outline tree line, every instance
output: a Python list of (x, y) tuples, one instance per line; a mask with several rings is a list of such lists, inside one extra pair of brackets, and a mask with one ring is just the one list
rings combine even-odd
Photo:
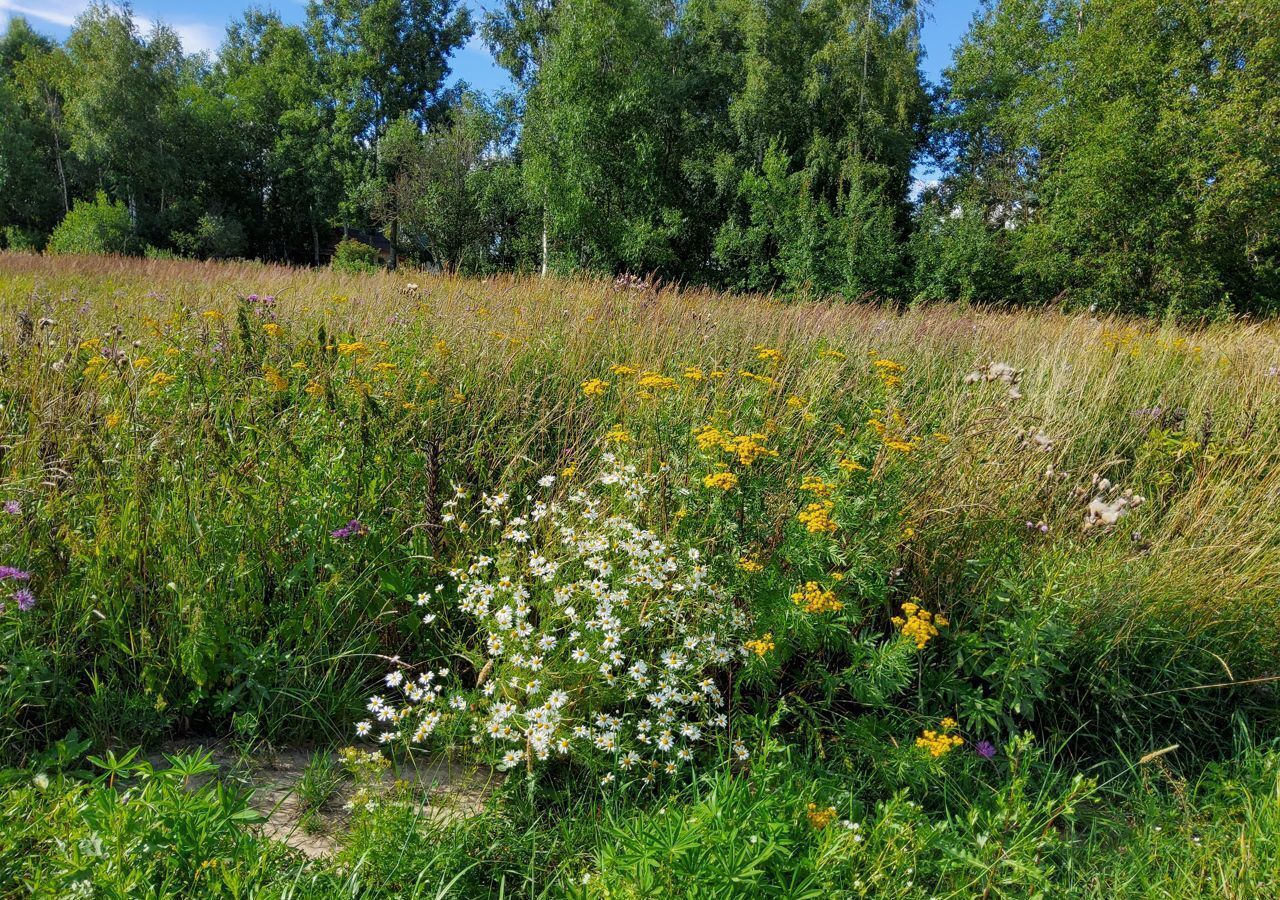
[[(510, 270), (636, 273), (689, 283), (782, 294), (1029, 304), (1059, 303), (1192, 316), (1273, 312), (1280, 303), (1280, 10), (1269, 0), (989, 0), (978, 12), (939, 85), (922, 76), (920, 34), (927, 8), (918, 0), (507, 0), (475, 22), (460, 0), (313, 0), (298, 26), (256, 9), (231, 24), (216, 54), (186, 54), (175, 32), (160, 24), (143, 33), (129, 7), (91, 6), (58, 43), (13, 17), (0, 43), (0, 242), (12, 248), (258, 258), (316, 265), (328, 260), (336, 236), (355, 235), (381, 246), (389, 266), (401, 260), (476, 273)], [(513, 89), (487, 96), (450, 81), (450, 56), (470, 39), (481, 39), (511, 76)], [(912, 176), (925, 165), (940, 175), (926, 186)]]

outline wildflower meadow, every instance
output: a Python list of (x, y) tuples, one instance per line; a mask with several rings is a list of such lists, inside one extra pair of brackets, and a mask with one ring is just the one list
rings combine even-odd
[(772, 300), (639, 281), (308, 270), (258, 264), (2, 253), (0, 270), (0, 897), (1280, 898), (1280, 327), (1239, 318), (1197, 328), (1094, 313)]

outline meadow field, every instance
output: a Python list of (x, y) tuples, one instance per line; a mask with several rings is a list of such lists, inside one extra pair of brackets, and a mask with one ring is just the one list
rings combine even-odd
[[(74, 897), (1280, 898), (1280, 325), (1242, 318), (1202, 327), (1038, 309), (788, 302), (623, 281), (446, 276), (410, 271), (352, 274), (254, 264), (0, 253), (0, 896)], [(240, 770), (284, 751), (310, 754), (297, 790), (302, 831), (327, 832), (328, 850), (305, 855), (264, 830)], [(417, 758), (484, 775), (476, 809), (439, 816), (423, 782), (397, 776)]]

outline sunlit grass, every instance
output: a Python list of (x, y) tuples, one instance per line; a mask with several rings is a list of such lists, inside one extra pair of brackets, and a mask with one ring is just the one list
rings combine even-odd
[[(480, 281), (416, 272), (357, 275), (246, 264), (35, 257), (0, 255), (0, 500), (17, 505), (0, 519), (1, 564), (31, 570), (35, 608), (0, 614), (0, 743), (20, 759), (76, 726), (98, 743), (131, 743), (171, 733), (227, 733), (234, 715), (270, 740), (349, 741), (365, 694), (395, 655), (453, 654), (458, 648), (407, 622), (402, 602), (482, 547), (443, 516), (454, 487), (524, 496), (547, 473), (585, 482), (608, 446), (659, 480), (654, 517), (739, 582), (756, 623), (738, 690), (756, 739), (784, 730), (796, 751), (783, 772), (813, 771), (816, 784), (853, 772), (861, 781), (847, 806), (918, 783), (931, 816), (960, 816), (985, 774), (968, 749), (986, 736), (1001, 746), (1028, 729), (1056, 756), (1035, 766), (1043, 810), (1006, 779), (972, 801), (989, 817), (999, 790), (1058, 823), (1059, 768), (1076, 764), (1104, 785), (1123, 772), (1124, 793), (1082, 789), (1116, 807), (1143, 803), (1127, 760), (1178, 743), (1143, 821), (1172, 816), (1168, 792), (1234, 752), (1242, 729), (1263, 740), (1276, 720), (1276, 661), (1280, 656), (1280, 327), (1244, 321), (1193, 330), (1145, 321), (938, 305), (913, 309), (806, 303), (587, 281), (504, 277)], [(1079, 834), (1124, 897), (1206, 881), (1232, 897), (1270, 870), (1210, 866), (1194, 842), (1175, 856), (1154, 830), (1142, 836), (1150, 860), (1129, 872), (1114, 820), (1084, 818)], [(530, 837), (478, 825), (439, 857), (464, 868), (466, 841), (507, 840), (502, 863), (516, 873), (522, 851), (538, 886), (608, 868), (621, 896), (645, 895), (633, 861), (594, 845), (591, 827), (559, 839), (555, 860), (537, 857), (548, 807), (529, 800)], [(1204, 829), (1276, 863), (1256, 824), (1274, 816), (1273, 761), (1254, 750), (1244, 818), (1226, 813), (1229, 776), (1205, 776), (1216, 812)], [(954, 714), (964, 735), (964, 776), (928, 791), (914, 773), (917, 738)], [(1040, 818), (1006, 844), (1019, 865), (1075, 852), (1046, 844)], [(624, 803), (610, 812), (618, 847), (665, 821)], [(971, 880), (943, 872), (953, 896), (990, 881), (1001, 857), (974, 852)], [(779, 795), (801, 824), (806, 803), (840, 803), (809, 786)], [(912, 597), (945, 627), (906, 626)], [(999, 897), (1067, 881), (1010, 879)], [(895, 646), (894, 652), (860, 657), (850, 636)], [(831, 879), (822, 846), (803, 844), (804, 857)], [(390, 820), (367, 823), (367, 854), (384, 853), (376, 837)], [(699, 811), (713, 799), (680, 796)]]

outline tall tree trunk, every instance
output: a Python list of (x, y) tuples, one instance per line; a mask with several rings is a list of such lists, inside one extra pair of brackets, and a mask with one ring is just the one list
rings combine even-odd
[(70, 212), (69, 197), (61, 147), (60, 142), (55, 131), (55, 161), (61, 190), (61, 194), (64, 206), (64, 214)]
[(547, 219), (548, 215), (546, 205), (544, 201), (542, 237), (541, 248), (542, 252), (541, 265), (541, 277), (545, 279), (548, 269), (548, 234)]
[(64, 214), (70, 212), (69, 195), (63, 160), (63, 153), (61, 145), (60, 130), (62, 119), (59, 103), (56, 97), (47, 86), (44, 90), (44, 99), (55, 149), (55, 160), (64, 207)]

